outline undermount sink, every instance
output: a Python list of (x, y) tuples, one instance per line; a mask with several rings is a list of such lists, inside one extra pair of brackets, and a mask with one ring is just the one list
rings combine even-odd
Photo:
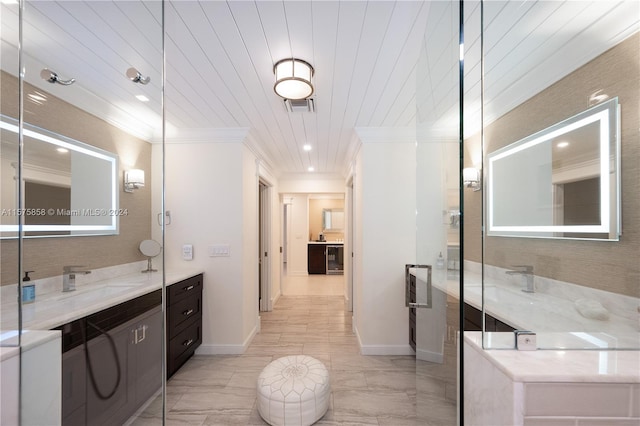
[(42, 300), (46, 302), (54, 302), (71, 299), (75, 302), (85, 302), (103, 299), (126, 293), (128, 289), (134, 286), (130, 284), (127, 286), (104, 286), (96, 287), (90, 286), (82, 287), (74, 291), (57, 293), (57, 294), (46, 296)]
[[(541, 303), (536, 293), (528, 293), (520, 291), (516, 289), (508, 289), (496, 286), (484, 286), (484, 299), (485, 303), (507, 303), (514, 304), (533, 305)], [(466, 287), (464, 292), (474, 293), (478, 295), (482, 294), (483, 288), (480, 286), (474, 286), (470, 287)]]

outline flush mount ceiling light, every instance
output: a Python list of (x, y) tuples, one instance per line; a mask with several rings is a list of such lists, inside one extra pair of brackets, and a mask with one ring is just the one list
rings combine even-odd
[(313, 94), (314, 90), (311, 80), (314, 73), (313, 67), (307, 62), (303, 60), (294, 58), (279, 60), (274, 66), (275, 81), (274, 88), (275, 93), (281, 97), (287, 99), (298, 100), (307, 98)]

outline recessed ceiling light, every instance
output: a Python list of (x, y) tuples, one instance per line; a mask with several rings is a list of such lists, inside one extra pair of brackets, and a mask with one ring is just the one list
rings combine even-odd
[(561, 142), (559, 142), (556, 146), (559, 148), (564, 148), (568, 146), (569, 146), (569, 142), (563, 141)]
[(310, 144), (306, 144), (303, 146), (303, 150), (306, 151), (311, 151), (312, 148)]
[(308, 167), (308, 171), (311, 172), (315, 171), (314, 170), (314, 167), (310, 167), (312, 166)]
[(139, 101), (144, 102), (149, 102), (149, 98), (145, 97), (147, 96), (141, 95), (137, 95), (135, 96)]
[(67, 153), (69, 152), (68, 149), (60, 147), (56, 148), (57, 152), (62, 153)]

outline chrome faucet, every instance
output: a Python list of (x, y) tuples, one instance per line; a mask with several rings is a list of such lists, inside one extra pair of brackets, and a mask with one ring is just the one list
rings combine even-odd
[(534, 281), (533, 266), (527, 265), (514, 265), (513, 268), (519, 268), (515, 270), (510, 270), (506, 271), (506, 275), (521, 275), (522, 277), (523, 288), (522, 291), (528, 293), (535, 293)]
[(63, 292), (68, 292), (76, 290), (76, 284), (75, 282), (76, 274), (80, 274), (84, 275), (92, 273), (90, 270), (81, 270), (78, 268), (84, 268), (84, 266), (78, 266), (70, 265), (63, 267)]

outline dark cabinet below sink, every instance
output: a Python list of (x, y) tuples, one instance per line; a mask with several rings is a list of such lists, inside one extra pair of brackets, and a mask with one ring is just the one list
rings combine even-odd
[(161, 309), (162, 290), (157, 290), (58, 327), (62, 332), (62, 425), (108, 425), (123, 424), (162, 387), (162, 359), (163, 316), (166, 315), (166, 361), (167, 377), (173, 375), (193, 354), (202, 341), (202, 303), (203, 275), (200, 274), (168, 286), (166, 290), (167, 303), (166, 314)]

